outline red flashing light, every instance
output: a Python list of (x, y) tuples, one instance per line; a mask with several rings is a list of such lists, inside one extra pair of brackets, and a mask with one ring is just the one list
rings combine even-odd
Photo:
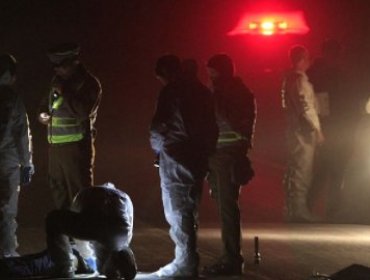
[(306, 34), (310, 30), (306, 22), (302, 11), (295, 11), (295, 12), (277, 13), (250, 13), (245, 15), (239, 23), (233, 30), (228, 33), (228, 35), (234, 35), (247, 34), (262, 35), (269, 36), (279, 34)]

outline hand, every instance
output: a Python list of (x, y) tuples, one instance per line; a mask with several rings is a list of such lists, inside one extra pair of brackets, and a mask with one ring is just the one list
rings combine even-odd
[(20, 181), (20, 186), (29, 185), (32, 179), (32, 176), (35, 172), (34, 166), (35, 165), (31, 164), (27, 166), (21, 166), (21, 169), (20, 174), (21, 176)]
[(316, 132), (317, 139), (317, 143), (318, 145), (322, 145), (325, 141), (325, 138), (321, 130), (320, 130)]
[(38, 119), (40, 123), (44, 125), (48, 125), (50, 121), (50, 115), (47, 113), (43, 112), (39, 114)]

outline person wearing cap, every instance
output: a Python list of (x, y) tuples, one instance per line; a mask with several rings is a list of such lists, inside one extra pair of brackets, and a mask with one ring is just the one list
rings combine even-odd
[(153, 278), (160, 277), (196, 277), (198, 273), (199, 257), (196, 246), (197, 208), (204, 178), (206, 174), (208, 158), (215, 148), (217, 137), (217, 131), (212, 100), (208, 89), (195, 79), (193, 74), (184, 78), (180, 60), (176, 55), (164, 55), (157, 60), (155, 72), (157, 77), (163, 85), (158, 98), (156, 110), (150, 128), (150, 140), (152, 148), (159, 157), (159, 172), (161, 183), (162, 199), (165, 217), (170, 227), (170, 235), (175, 245), (174, 259), (169, 263), (153, 273)]
[(28, 184), (34, 171), (32, 160), (31, 137), (27, 114), (23, 103), (19, 94), (14, 91), (12, 87), (16, 79), (16, 61), (14, 57), (8, 54), (2, 54), (0, 57), (0, 258), (16, 256), (18, 255), (16, 251), (18, 245), (16, 233), (17, 224), (16, 219), (18, 207), (18, 201), (20, 185)]
[(345, 171), (352, 152), (356, 125), (358, 123), (360, 114), (356, 103), (358, 99), (353, 92), (349, 80), (342, 64), (342, 47), (338, 41), (332, 38), (327, 38), (322, 44), (322, 56), (315, 59), (312, 65), (307, 71), (309, 79), (313, 86), (316, 97), (318, 101), (318, 111), (319, 117), (326, 140), (319, 148), (316, 155), (314, 166), (314, 174), (311, 191), (308, 200), (309, 207), (313, 209), (318, 200), (318, 196), (322, 189), (327, 187), (326, 206), (326, 218), (330, 221), (335, 221), (338, 217), (340, 210), (341, 190), (344, 180)]
[(308, 207), (308, 197), (312, 186), (313, 166), (314, 158), (317, 147), (323, 143), (325, 139), (322, 131), (318, 113), (317, 103), (313, 88), (306, 74), (306, 72), (310, 64), (308, 51), (304, 46), (296, 45), (289, 50), (289, 58), (293, 67), (286, 73), (282, 88), (283, 108), (286, 114), (287, 122), (287, 141), (289, 154), (288, 155), (288, 165), (284, 177), (283, 184), (286, 195), (286, 218), (288, 222), (319, 222), (318, 218), (312, 213)]
[(223, 244), (221, 257), (214, 263), (203, 268), (203, 274), (210, 276), (223, 275), (241, 275), (243, 272), (243, 267), (244, 261), (241, 252), (241, 236), (240, 213), (238, 202), (240, 191), (240, 187), (245, 184), (252, 178), (254, 173), (247, 155), (248, 150), (252, 148), (252, 144), (256, 115), (256, 107), (254, 95), (243, 82), (240, 78), (235, 76), (234, 71), (234, 64), (231, 58), (225, 54), (216, 54), (208, 60), (207, 67), (212, 86), (212, 90), (214, 95), (217, 123), (219, 131), (216, 151), (211, 157), (209, 161), (209, 173), (207, 178), (210, 186), (210, 195), (215, 199), (220, 217), (221, 223), (221, 235)]
[(48, 51), (48, 56), (55, 73), (51, 83), (49, 92), (42, 102), (39, 111), (39, 121), (47, 127), (47, 139), (49, 143), (49, 182), (56, 208), (61, 209), (69, 209), (73, 198), (79, 190), (93, 185), (94, 143), (96, 134), (95, 123), (102, 94), (101, 85), (97, 78), (90, 73), (80, 61), (80, 47), (72, 43), (56, 45)]

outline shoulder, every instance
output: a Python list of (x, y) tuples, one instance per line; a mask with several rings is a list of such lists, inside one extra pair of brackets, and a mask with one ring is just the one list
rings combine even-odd
[(233, 80), (233, 87), (235, 91), (243, 95), (246, 95), (253, 96), (253, 92), (250, 89), (243, 81), (240, 77), (235, 77)]
[(102, 89), (101, 83), (99, 79), (97, 77), (87, 70), (84, 71), (86, 71), (85, 75), (85, 79), (84, 86), (86, 87), (90, 90), (95, 92), (100, 93)]

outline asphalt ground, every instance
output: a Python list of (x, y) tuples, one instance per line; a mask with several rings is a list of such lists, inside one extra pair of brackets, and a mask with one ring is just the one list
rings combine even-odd
[[(274, 279), (289, 280), (313, 279), (312, 276), (318, 273), (328, 275), (333, 274), (354, 264), (370, 266), (370, 227), (363, 225), (313, 224), (253, 223), (243, 225), (243, 254), (245, 258), (245, 268), (244, 275), (240, 277), (217, 277), (217, 279), (245, 279), (270, 280)], [(149, 274), (169, 262), (173, 256), (173, 244), (168, 235), (167, 229), (141, 224), (135, 228), (132, 246), (137, 261), (139, 273), (135, 279), (157, 279)], [(199, 229), (198, 236), (198, 246), (201, 259), (200, 267), (212, 263), (220, 255), (221, 247), (220, 230), (216, 228), (207, 227)], [(41, 228), (19, 228), (19, 240), (21, 245), (19, 251), (22, 254), (37, 252), (45, 247), (45, 236)], [(255, 264), (254, 240), (257, 235), (259, 240), (261, 259), (260, 264)], [(214, 279), (215, 277), (209, 278), (202, 277), (198, 279)]]

